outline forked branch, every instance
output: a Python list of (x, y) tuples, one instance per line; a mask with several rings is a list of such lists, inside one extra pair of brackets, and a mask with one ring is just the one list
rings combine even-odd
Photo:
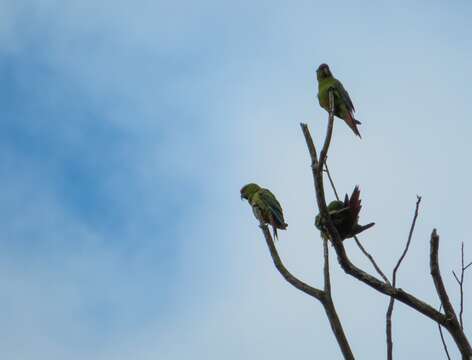
[[(464, 333), (461, 328), (459, 323), (455, 317), (451, 321), (450, 312), (447, 305), (443, 304), (446, 314), (441, 313), (428, 304), (400, 288), (396, 288), (387, 282), (382, 281), (362, 270), (353, 264), (348, 257), (340, 236), (337, 230), (334, 226), (328, 214), (323, 184), (323, 165), (326, 159), (329, 146), (331, 139), (334, 120), (334, 96), (330, 90), (330, 105), (329, 118), (326, 137), (318, 160), (316, 150), (310, 133), (306, 124), (301, 124), (302, 129), (311, 159), (311, 166), (313, 175), (316, 199), (321, 217), (324, 222), (325, 226), (338, 257), (338, 262), (345, 272), (378, 291), (403, 303), (426, 316), (445, 327), (450, 333), (457, 345), (464, 359), (470, 360), (472, 356), (472, 350)], [(440, 295), (441, 300), (443, 303), (443, 295)], [(437, 267), (437, 273), (439, 273), (439, 267)], [(447, 294), (444, 289), (443, 294)]]
[(464, 300), (464, 288), (463, 290), (464, 282), (465, 272), (472, 264), (472, 262), (468, 263), (470, 264), (465, 265), (464, 256), (464, 242), (462, 242), (461, 247), (461, 273), (460, 278), (458, 277), (454, 271), (452, 271), (453, 275), (459, 286), (460, 294), (460, 306), (459, 319), (462, 330), (463, 328), (463, 322)]
[[(386, 295), (391, 296), (416, 310), (437, 322), (442, 323), (446, 323), (446, 317), (431, 306), (402, 289), (392, 287), (390, 284), (380, 280), (357, 267), (351, 262), (347, 255), (343, 244), (337, 231), (328, 215), (324, 193), (322, 175), (322, 168), (318, 164), (318, 159), (316, 159), (316, 150), (310, 133), (307, 125), (302, 123), (301, 126), (307, 145), (310, 154), (313, 174), (316, 199), (320, 211), (320, 215), (324, 220), (338, 258), (339, 263), (345, 272), (378, 291)], [(328, 127), (328, 135), (332, 133), (333, 117), (330, 116)], [(325, 141), (325, 145), (330, 143)]]
[(296, 288), (320, 301), (323, 306), (329, 321), (332, 330), (335, 336), (344, 358), (348, 360), (353, 360), (355, 359), (346, 337), (341, 323), (332, 300), (331, 293), (329, 275), (329, 257), (327, 244), (324, 244), (324, 262), (325, 288), (322, 290), (315, 288), (298, 279), (289, 272), (284, 265), (281, 260), (267, 225), (260, 221), (260, 227), (263, 233), (275, 266), (281, 275), (292, 285)]

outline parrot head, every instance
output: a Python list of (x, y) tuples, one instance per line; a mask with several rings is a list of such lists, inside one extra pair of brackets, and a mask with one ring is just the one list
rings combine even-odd
[(245, 199), (250, 200), (255, 193), (261, 189), (260, 186), (254, 183), (250, 183), (242, 187), (240, 191), (241, 197), (241, 199)]
[(338, 211), (342, 209), (346, 206), (344, 203), (344, 202), (337, 200), (333, 201), (327, 206), (328, 213), (329, 212), (334, 211)]
[(318, 81), (329, 77), (332, 77), (332, 73), (331, 72), (328, 65), (324, 63), (322, 63), (318, 68), (316, 71)]

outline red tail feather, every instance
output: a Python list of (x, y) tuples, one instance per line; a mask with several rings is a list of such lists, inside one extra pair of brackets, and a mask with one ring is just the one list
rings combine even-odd
[(349, 206), (353, 215), (354, 219), (357, 219), (359, 215), (361, 208), (360, 191), (358, 186), (355, 186), (355, 187), (351, 195), (349, 202)]
[(357, 136), (361, 137), (360, 133), (357, 127), (357, 124), (362, 124), (357, 120), (355, 119), (351, 112), (348, 112), (346, 119), (344, 119), (347, 124)]

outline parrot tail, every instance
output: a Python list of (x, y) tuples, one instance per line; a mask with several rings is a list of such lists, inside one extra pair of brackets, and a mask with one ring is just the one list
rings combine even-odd
[(365, 225), (359, 225), (355, 230), (355, 234), (353, 235), (356, 235), (370, 228), (376, 224), (373, 222)]
[(278, 240), (278, 236), (277, 229), (278, 228), (282, 230), (284, 230), (286, 229), (288, 225), (287, 223), (279, 224), (271, 223), (273, 231), (273, 236), (275, 240)]
[(351, 112), (347, 112), (347, 115), (345, 119), (344, 120), (354, 133), (361, 138), (362, 138), (358, 129), (357, 126), (361, 124), (361, 122), (355, 119)]
[[(357, 222), (358, 217), (362, 206), (361, 207), (360, 191), (358, 186), (356, 185), (353, 191), (349, 200), (349, 205), (348, 205), (351, 210), (352, 215), (354, 220)], [(347, 193), (346, 195), (346, 200), (347, 198)]]

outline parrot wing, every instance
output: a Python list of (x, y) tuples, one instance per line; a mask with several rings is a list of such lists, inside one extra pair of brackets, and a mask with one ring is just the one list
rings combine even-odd
[(343, 102), (345, 103), (347, 107), (350, 112), (355, 112), (355, 109), (353, 104), (348, 93), (345, 89), (341, 82), (338, 80), (336, 80), (335, 84), (335, 88)]
[(286, 227), (285, 221), (284, 220), (282, 208), (280, 204), (274, 195), (267, 189), (261, 189), (258, 194), (269, 212), (270, 212), (276, 221), (279, 226), (283, 228)]

